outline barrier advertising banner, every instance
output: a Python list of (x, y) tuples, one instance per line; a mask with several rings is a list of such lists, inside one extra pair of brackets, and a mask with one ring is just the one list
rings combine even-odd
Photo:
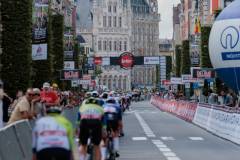
[(47, 37), (48, 31), (47, 32), (48, 25), (47, 27), (48, 21), (48, 9), (49, 1), (47, 0), (35, 0), (33, 1), (32, 10), (32, 23), (33, 21), (32, 30), (32, 60), (46, 60), (47, 58)]

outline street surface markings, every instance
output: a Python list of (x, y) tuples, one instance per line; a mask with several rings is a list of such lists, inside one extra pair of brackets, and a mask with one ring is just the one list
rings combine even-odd
[(149, 137), (157, 137), (155, 135), (148, 125), (145, 121), (140, 115), (141, 114), (134, 112), (136, 113), (134, 113), (140, 124), (144, 131), (148, 138)]
[(162, 140), (167, 141), (172, 141), (176, 139), (172, 137), (171, 137), (161, 137)]
[(202, 141), (205, 140), (201, 137), (189, 137), (190, 140), (197, 141)]
[(175, 153), (171, 151), (171, 149), (166, 146), (168, 145), (166, 145), (160, 140), (152, 140), (153, 144), (156, 145), (156, 146), (159, 150), (167, 159), (168, 160), (182, 160), (178, 157), (177, 157)]
[(147, 138), (145, 137), (132, 137), (132, 140), (135, 141), (140, 141), (147, 140)]

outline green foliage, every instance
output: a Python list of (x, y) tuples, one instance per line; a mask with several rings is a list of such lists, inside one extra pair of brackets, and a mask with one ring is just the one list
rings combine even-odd
[(75, 68), (78, 69), (79, 69), (79, 62), (80, 62), (79, 58), (80, 48), (78, 43), (76, 39), (75, 41), (74, 44), (75, 42), (74, 47), (74, 54)]
[(52, 18), (52, 36), (53, 34), (52, 43), (53, 67), (53, 81), (59, 84), (61, 84), (60, 78), (60, 69), (61, 71), (64, 67), (64, 18), (63, 16), (58, 14), (59, 15), (53, 15)]
[(212, 66), (209, 55), (209, 50), (208, 45), (209, 37), (211, 29), (211, 27), (202, 27), (201, 30), (201, 67), (204, 68), (212, 68)]
[(172, 67), (172, 57), (171, 56), (167, 56), (166, 59), (166, 77), (169, 81), (171, 77)]
[(181, 76), (181, 48), (182, 46), (181, 45), (177, 45), (175, 49), (176, 57), (176, 69), (175, 67), (176, 71), (174, 72), (176, 72), (176, 76), (179, 77)]
[(0, 76), (5, 83), (5, 89), (7, 93), (13, 96), (18, 89), (25, 89), (30, 86), (31, 56), (31, 43), (32, 13), (32, 0), (2, 0), (1, 2), (2, 26), (3, 24), (2, 41), (3, 53), (0, 58), (3, 66), (1, 71)]
[(53, 50), (52, 46), (53, 44), (52, 39), (53, 35), (52, 28), (52, 17), (50, 12), (49, 10), (48, 23), (48, 30), (47, 45), (48, 43), (47, 52), (48, 52), (47, 56), (47, 60), (43, 60), (33, 61), (33, 72), (32, 77), (33, 85), (34, 87), (38, 87), (40, 88), (44, 82), (51, 82), (53, 79), (52, 74), (53, 76), (53, 65), (52, 61), (53, 57)]
[(190, 74), (191, 61), (190, 60), (189, 44), (189, 42), (190, 41), (186, 40), (184, 42), (183, 40), (182, 47), (181, 62), (181, 74)]

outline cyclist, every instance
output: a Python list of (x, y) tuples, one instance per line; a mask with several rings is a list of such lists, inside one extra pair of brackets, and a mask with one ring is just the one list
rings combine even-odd
[(60, 160), (69, 160), (73, 158), (73, 149), (74, 145), (73, 134), (73, 128), (71, 123), (66, 119), (62, 116), (60, 115), (61, 111), (58, 107), (52, 107), (47, 109), (47, 116), (41, 118), (37, 121), (33, 131), (33, 160), (53, 160), (51, 159)]
[[(113, 148), (115, 153), (115, 156), (118, 157), (120, 156), (118, 152), (119, 152), (119, 134), (120, 124), (122, 120), (122, 114), (121, 109), (119, 103), (118, 104), (114, 98), (109, 98), (104, 106), (104, 118), (106, 122), (105, 122), (107, 126), (107, 132), (110, 133), (113, 138), (113, 142), (114, 146)], [(104, 152), (104, 149), (103, 150)]]
[(94, 147), (94, 160), (100, 160), (101, 158), (100, 145), (99, 147), (102, 137), (102, 131), (104, 119), (104, 111), (102, 107), (98, 105), (98, 100), (95, 98), (90, 98), (85, 101), (85, 102), (80, 108), (79, 114), (80, 124), (80, 132), (79, 136), (80, 142), (80, 160), (84, 160), (86, 158), (87, 154), (87, 149), (88, 139), (91, 138), (91, 142), (93, 143)]

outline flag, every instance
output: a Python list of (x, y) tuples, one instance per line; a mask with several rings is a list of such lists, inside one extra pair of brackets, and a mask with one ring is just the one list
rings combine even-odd
[(197, 17), (195, 19), (195, 24), (194, 33), (196, 34), (201, 33), (201, 26), (200, 19), (201, 18)]

